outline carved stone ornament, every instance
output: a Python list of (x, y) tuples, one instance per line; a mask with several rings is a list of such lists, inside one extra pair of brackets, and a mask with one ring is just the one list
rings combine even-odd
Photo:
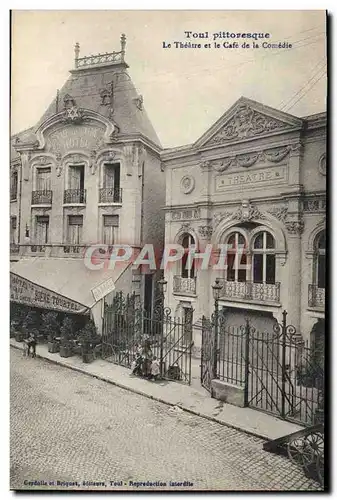
[(287, 146), (284, 147), (281, 147), (263, 151), (263, 154), (268, 161), (276, 163), (281, 161), (287, 156), (291, 149)]
[(273, 216), (279, 220), (284, 223), (286, 220), (288, 216), (288, 206), (286, 205), (284, 205), (280, 207), (276, 207), (275, 209), (268, 210), (268, 214), (269, 213)]
[(304, 229), (304, 222), (301, 220), (297, 220), (299, 221), (286, 221), (285, 224), (287, 230), (289, 234), (294, 235), (301, 235)]
[(207, 170), (211, 168), (212, 166), (212, 162), (208, 160), (203, 160), (199, 163), (199, 167), (203, 170)]
[(236, 160), (236, 164), (241, 167), (249, 167), (256, 163), (259, 158), (259, 153), (252, 153), (250, 154), (243, 155), (239, 155), (234, 159)]
[(250, 200), (243, 200), (242, 205), (232, 216), (233, 219), (236, 220), (243, 222), (259, 219), (265, 219), (265, 215), (261, 212), (258, 209), (258, 208), (253, 205), (248, 201)]
[(97, 152), (96, 150), (92, 150), (90, 153), (90, 161), (89, 166), (91, 170), (91, 174), (93, 175), (96, 173), (97, 167)]
[(220, 172), (224, 171), (229, 167), (233, 160), (233, 158), (224, 158), (224, 159), (217, 161), (210, 162), (212, 167), (217, 171)]
[(135, 104), (136, 106), (139, 110), (143, 110), (143, 97), (144, 96), (140, 95), (138, 97), (134, 99)]
[(83, 163), (83, 157), (79, 154), (74, 153), (72, 154), (65, 155), (67, 156), (67, 160), (71, 162), (73, 164)]
[(182, 223), (180, 230), (180, 232), (188, 232), (191, 228), (190, 224), (191, 223), (187, 222), (183, 224)]
[(199, 219), (200, 217), (200, 209), (196, 208), (198, 209), (187, 209), (179, 211), (173, 211), (171, 214), (171, 219), (174, 220), (180, 220)]
[(283, 160), (289, 153), (291, 149), (288, 145), (283, 147), (275, 148), (261, 151), (238, 155), (220, 159), (214, 160), (205, 160), (200, 163), (200, 168), (212, 168), (217, 171), (220, 172), (227, 170), (230, 167), (242, 167), (247, 168), (252, 166), (258, 161), (265, 163), (268, 162), (277, 163)]
[(321, 157), (319, 161), (319, 171), (321, 175), (326, 176), (326, 154), (324, 153)]
[(281, 121), (262, 114), (254, 110), (246, 104), (242, 104), (230, 121), (209, 141), (209, 144), (215, 144), (233, 140), (238, 140), (256, 136), (272, 132), (284, 128), (288, 128), (289, 125)]
[(65, 123), (69, 123), (76, 124), (83, 122), (85, 119), (84, 113), (82, 109), (78, 108), (75, 106), (72, 107), (64, 109), (62, 121)]
[(68, 94), (66, 94), (63, 99), (64, 104), (64, 108), (66, 109), (70, 109), (71, 108), (76, 107), (76, 102), (74, 98)]
[(61, 159), (62, 161), (62, 155), (60, 153), (56, 153), (56, 173), (57, 177), (60, 177), (62, 173), (63, 169)]
[(318, 212), (326, 211), (326, 197), (306, 197), (302, 202), (302, 208), (303, 212), (307, 212), (311, 213)]
[(232, 212), (218, 212), (213, 215), (213, 226), (214, 228), (223, 220), (230, 218), (233, 214)]
[(120, 132), (119, 128), (115, 125), (114, 124), (114, 128), (112, 132), (109, 137), (109, 138), (111, 142), (115, 142), (119, 141), (119, 132)]
[(38, 156), (33, 158), (33, 161), (35, 165), (43, 166), (48, 164), (52, 161), (45, 156)]
[(112, 102), (112, 82), (111, 85), (111, 89), (106, 88), (100, 89), (99, 93), (101, 98), (101, 105), (104, 106), (111, 106)]
[(199, 226), (198, 228), (198, 232), (201, 238), (204, 239), (210, 239), (212, 235), (213, 231), (213, 228), (210, 226), (206, 225), (204, 226)]
[(192, 176), (188, 175), (185, 175), (181, 180), (180, 187), (181, 185), (181, 190), (184, 194), (188, 194), (192, 192), (195, 186), (195, 180)]

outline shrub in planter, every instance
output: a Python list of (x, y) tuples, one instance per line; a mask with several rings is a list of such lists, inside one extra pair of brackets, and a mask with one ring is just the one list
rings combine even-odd
[(94, 359), (94, 349), (97, 339), (97, 333), (95, 325), (93, 321), (89, 320), (85, 327), (81, 331), (79, 336), (79, 340), (81, 344), (82, 350), (82, 359), (84, 363), (91, 363)]
[(29, 311), (24, 320), (22, 324), (22, 329), (25, 338), (29, 336), (29, 335), (33, 333), (36, 337), (39, 333), (38, 329), (39, 325), (39, 319), (38, 315), (36, 311)]
[(59, 333), (59, 324), (57, 318), (58, 316), (56, 312), (50, 311), (43, 314), (42, 317), (42, 327), (44, 336), (48, 339), (48, 352), (53, 353), (59, 352), (59, 341), (55, 340)]
[(61, 338), (60, 341), (60, 357), (71, 357), (74, 353), (74, 348), (73, 333), (74, 327), (73, 322), (70, 317), (65, 317), (65, 318), (60, 329)]
[(26, 333), (24, 332), (22, 332), (16, 331), (14, 336), (16, 341), (18, 342), (22, 342), (26, 337)]
[(15, 337), (17, 333), (19, 333), (20, 328), (19, 321), (15, 319), (11, 319), (10, 324), (10, 338)]

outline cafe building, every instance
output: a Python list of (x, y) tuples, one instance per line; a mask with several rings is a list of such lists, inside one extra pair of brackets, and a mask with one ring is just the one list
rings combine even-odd
[[(303, 117), (297, 117), (241, 96), (194, 144), (164, 150), (161, 155), (166, 174), (165, 242), (183, 245), (185, 258), (176, 262), (166, 271), (167, 291), (166, 302), (175, 315), (190, 315), (193, 310), (193, 339), (196, 346), (200, 346), (201, 338), (200, 324), (202, 315), (210, 316), (214, 309), (212, 286), (218, 277), (221, 285), (219, 307), (225, 308), (227, 325), (244, 326), (247, 317), (259, 331), (271, 331), (276, 320), (281, 322), (283, 309), (289, 313), (287, 319), (302, 337), (315, 343), (323, 341), (325, 320), (325, 285), (326, 167), (326, 113)], [(212, 251), (209, 268), (202, 270), (200, 253), (207, 253), (210, 247)], [(187, 256), (192, 252), (200, 256), (187, 265)], [(220, 250), (227, 245), (226, 261)]]
[[(79, 43), (75, 47), (75, 63), (63, 88), (55, 92), (55, 98), (37, 124), (11, 138), (10, 189), (10, 230), (11, 302), (79, 314), (91, 314), (101, 332), (104, 301), (108, 302), (115, 291), (134, 293), (142, 301), (146, 287), (146, 307), (151, 310), (156, 274), (132, 269), (131, 263), (113, 267), (108, 265), (110, 252), (116, 244), (130, 245), (136, 253), (145, 243), (152, 243), (158, 250), (162, 247), (164, 236), (164, 213), (160, 210), (165, 202), (165, 175), (161, 167), (160, 157), (161, 145), (144, 108), (143, 98), (136, 89), (128, 73), (128, 66), (125, 60), (126, 38), (122, 34), (119, 51), (91, 56), (81, 56)], [(96, 244), (105, 245), (99, 252), (98, 263), (88, 266), (84, 258), (88, 248)]]

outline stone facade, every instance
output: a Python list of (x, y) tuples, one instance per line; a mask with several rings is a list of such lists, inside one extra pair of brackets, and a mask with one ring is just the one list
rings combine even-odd
[[(258, 312), (262, 319), (265, 314), (268, 326), (270, 314), (280, 322), (283, 309), (288, 311), (288, 319), (304, 337), (308, 338), (315, 322), (324, 320), (324, 290), (319, 289), (320, 299), (315, 302), (308, 295), (312, 289), (317, 290), (317, 239), (325, 229), (326, 191), (326, 117), (324, 113), (303, 118), (298, 118), (241, 97), (203, 136), (192, 145), (164, 150), (161, 156), (166, 172), (166, 200), (165, 243), (181, 243), (186, 233), (192, 237), (198, 252), (204, 252), (209, 244), (214, 249), (213, 264), (207, 269), (195, 268), (193, 277), (194, 289), (185, 287), (182, 275), (181, 263), (176, 263), (166, 271), (167, 289), (167, 305), (176, 312), (182, 304), (190, 303), (194, 310), (194, 320), (197, 324), (200, 317), (213, 311), (212, 285), (217, 277), (223, 278), (220, 304), (236, 316), (241, 314), (242, 323), (250, 311)], [(219, 257), (219, 244), (227, 244), (232, 233), (240, 234), (245, 241), (247, 269), (244, 274), (228, 277), (225, 270), (213, 268)], [(257, 269), (259, 265), (266, 267), (265, 257), (255, 257), (254, 245), (259, 233), (268, 233), (273, 241), (272, 256), (268, 266), (274, 268), (267, 280), (264, 272)], [(195, 329), (195, 342), (199, 344), (198, 331)], [(264, 246), (259, 255), (269, 251)]]

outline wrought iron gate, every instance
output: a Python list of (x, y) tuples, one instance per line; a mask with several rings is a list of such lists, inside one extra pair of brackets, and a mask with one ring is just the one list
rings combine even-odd
[(146, 341), (150, 346), (152, 357), (156, 357), (160, 363), (161, 377), (165, 379), (178, 381), (189, 384), (191, 383), (191, 357), (193, 343), (191, 339), (192, 316), (186, 314), (184, 318), (172, 317), (170, 309), (163, 307), (161, 303), (157, 303), (151, 315), (143, 309), (142, 305), (136, 302), (135, 294), (125, 296), (120, 292), (115, 295), (112, 305), (105, 305), (102, 340), (102, 357), (108, 361), (130, 368), (139, 347)]
[(214, 377), (214, 358), (215, 354), (214, 349), (214, 335), (213, 326), (210, 320), (203, 316), (202, 319), (202, 338), (201, 361), (201, 385), (207, 390), (211, 393), (211, 382)]
[(286, 319), (287, 314), (284, 310), (282, 325), (276, 324), (273, 331), (269, 332), (256, 330), (247, 319), (246, 324), (239, 327), (226, 324), (224, 315), (213, 315), (211, 321), (203, 318), (201, 374), (201, 384), (211, 393), (211, 378), (215, 378), (244, 388), (244, 405), (252, 407), (273, 414), (285, 419), (309, 425), (321, 422), (324, 417), (324, 346), (313, 347), (298, 334), (292, 325), (288, 325)]

